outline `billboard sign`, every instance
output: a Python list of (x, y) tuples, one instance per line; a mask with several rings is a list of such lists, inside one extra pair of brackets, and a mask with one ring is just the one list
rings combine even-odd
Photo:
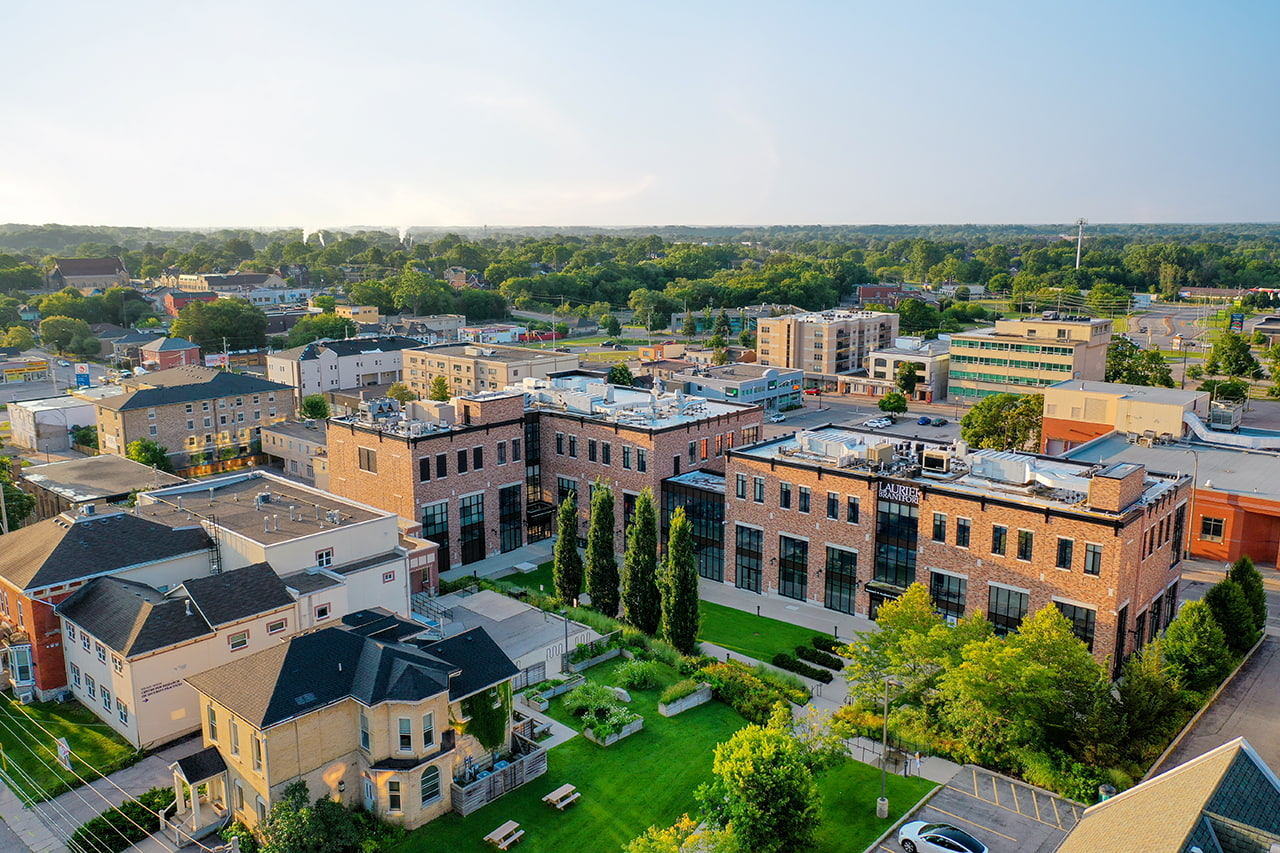
[(225, 368), (229, 366), (229, 356), (224, 353), (216, 353), (214, 354), (208, 354), (204, 356), (205, 366), (211, 368)]
[(1244, 328), (1245, 314), (1241, 313), (1232, 313), (1230, 317), (1230, 331), (1238, 334), (1242, 333)]
[(74, 367), (75, 383), (77, 387), (86, 388), (90, 386), (91, 382), (91, 377), (89, 371), (89, 364), (85, 363), (76, 363)]

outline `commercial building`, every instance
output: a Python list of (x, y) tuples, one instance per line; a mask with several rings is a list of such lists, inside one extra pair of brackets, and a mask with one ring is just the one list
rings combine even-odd
[(439, 376), (447, 378), (452, 396), (496, 391), (522, 382), (527, 378), (544, 378), (555, 373), (578, 369), (579, 357), (574, 354), (563, 354), (548, 350), (498, 346), (466, 345), (445, 345), (406, 350), (404, 356), (404, 382), (422, 398), (430, 397), (432, 381)]
[(926, 402), (939, 401), (946, 398), (950, 358), (950, 344), (947, 335), (934, 340), (925, 340), (921, 338), (898, 338), (893, 346), (871, 352), (864, 360), (865, 374), (841, 379), (835, 385), (824, 390), (881, 397), (888, 393), (898, 391), (897, 374), (901, 364), (908, 363), (915, 365), (917, 384), (909, 399)]
[(182, 310), (192, 303), (198, 302), (213, 303), (219, 298), (217, 293), (210, 291), (188, 291), (168, 289), (164, 292), (162, 304), (166, 314), (172, 317), (177, 317)]
[(1112, 336), (1112, 320), (1062, 315), (1046, 311), (1044, 317), (997, 320), (994, 327), (951, 335), (949, 393), (955, 399), (972, 402), (997, 393), (1022, 393), (1058, 383), (1065, 379), (1104, 380), (1106, 355)]
[(65, 512), (78, 513), (82, 507), (92, 505), (104, 513), (110, 505), (126, 502), (134, 492), (180, 484), (185, 480), (121, 456), (104, 454), (96, 456), (37, 465), (21, 469), (16, 485), (36, 498), (36, 506), (31, 522), (50, 518)]
[(335, 306), (335, 312), (337, 316), (342, 317), (363, 325), (374, 324), (380, 322), (380, 316), (376, 306), (368, 305), (353, 305), (345, 304)]
[(270, 464), (279, 467), (288, 475), (313, 485), (322, 490), (328, 490), (328, 462), (327, 455), (326, 422), (322, 420), (286, 421), (264, 427), (261, 432), (261, 447)]
[(1167, 624), (1175, 611), (1191, 485), (1188, 476), (1149, 473), (1141, 464), (1098, 465), (919, 441), (891, 442), (881, 435), (825, 426), (728, 451), (724, 579), (742, 589), (809, 602), (843, 612), (871, 616), (915, 582), (926, 584), (943, 614), (957, 618), (983, 612), (1000, 632), (1016, 629), (1027, 615), (1051, 603), (1059, 606), (1097, 658), (1115, 663)]
[(176, 367), (189, 366), (199, 366), (201, 362), (201, 351), (199, 346), (183, 338), (163, 337), (141, 344), (140, 351), (142, 364), (149, 370), (165, 370)]
[(467, 323), (466, 316), (459, 314), (439, 314), (435, 315), (399, 315), (386, 318), (385, 330), (389, 333), (404, 335), (418, 339), (430, 344), (455, 341), (459, 340), (459, 331)]
[(15, 355), (13, 356), (0, 356), (0, 383), (8, 385), (15, 385), (27, 382), (39, 382), (49, 380), (49, 364), (46, 359), (37, 357)]
[(1115, 431), (1154, 438), (1179, 438), (1187, 434), (1186, 415), (1192, 414), (1205, 421), (1209, 420), (1210, 410), (1209, 394), (1205, 392), (1101, 382), (1078, 379), (1069, 379), (1045, 387), (1041, 392), (1045, 396), (1041, 444), (1042, 453), (1059, 454), (1083, 443)]
[(802, 396), (803, 370), (767, 367), (756, 364), (733, 364), (721, 366), (700, 367), (687, 371), (672, 374), (668, 383), (681, 383), (685, 392), (711, 400), (719, 400), (758, 405), (769, 411), (774, 411), (800, 405)]
[(122, 382), (125, 393), (96, 401), (100, 450), (124, 456), (131, 441), (149, 439), (164, 447), (177, 468), (193, 464), (193, 456), (203, 461), (247, 454), (254, 450), (261, 427), (294, 416), (297, 405), (292, 387), (253, 376), (208, 368), (187, 366), (156, 372)]
[[(204, 751), (174, 765), (176, 792), (207, 785), (207, 803), (225, 803), (232, 819), (257, 827), (291, 782), (305, 781), (310, 797), (329, 797), (412, 829), (452, 810), (463, 815), (546, 772), (546, 751), (504, 723), (502, 745), (492, 753), (455, 722), (468, 719), (471, 697), (487, 702), (519, 672), (481, 627), (444, 640), (428, 641), (412, 636), (416, 626), (370, 614), (358, 614), (345, 625), (306, 634), (189, 678), (200, 699)], [(195, 831), (218, 818), (208, 805), (181, 795), (175, 821)]]
[(72, 442), (70, 432), (74, 427), (96, 426), (96, 409), (93, 403), (71, 396), (62, 396), (9, 403), (8, 410), (11, 427), (11, 444), (38, 452), (57, 452), (70, 449)]
[(871, 351), (888, 347), (898, 335), (899, 317), (893, 313), (864, 311), (831, 310), (758, 319), (757, 360), (760, 365), (799, 369), (812, 379), (848, 374), (860, 368), (865, 358)]
[(378, 385), (387, 385), (402, 380), (403, 351), (423, 345), (420, 340), (394, 335), (318, 341), (271, 354), (266, 357), (268, 380), (296, 388), (299, 399), (310, 395)]
[(483, 344), (509, 344), (521, 341), (528, 332), (527, 327), (513, 324), (489, 324), (481, 326), (463, 326), (458, 334), (462, 340)]
[(189, 292), (234, 292), (259, 288), (282, 288), (288, 286), (282, 277), (274, 273), (193, 273), (162, 276), (161, 282), (166, 286)]

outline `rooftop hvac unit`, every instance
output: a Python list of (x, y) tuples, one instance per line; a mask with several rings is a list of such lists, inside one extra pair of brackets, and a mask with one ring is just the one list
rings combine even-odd
[(18, 699), (20, 703), (25, 705), (32, 704), (35, 700), (35, 696), (34, 691), (27, 691), (25, 692), (18, 693)]
[(945, 473), (950, 473), (951, 453), (941, 450), (930, 450), (924, 452), (922, 458), (922, 468), (926, 471)]

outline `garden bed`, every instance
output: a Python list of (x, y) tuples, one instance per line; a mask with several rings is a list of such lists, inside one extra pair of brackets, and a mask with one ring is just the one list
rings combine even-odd
[(622, 727), (619, 731), (607, 735), (602, 739), (598, 739), (591, 728), (585, 728), (582, 733), (587, 739), (600, 746), (607, 747), (643, 729), (644, 725), (644, 717), (639, 717)]
[(712, 686), (704, 682), (697, 685), (696, 689), (692, 693), (665, 703), (660, 702), (658, 706), (659, 713), (665, 717), (672, 717), (690, 709), (706, 703), (713, 699)]

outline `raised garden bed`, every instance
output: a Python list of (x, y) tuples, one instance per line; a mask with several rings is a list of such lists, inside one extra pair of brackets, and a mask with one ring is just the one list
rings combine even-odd
[(699, 684), (696, 690), (692, 693), (668, 703), (659, 703), (658, 707), (659, 713), (665, 717), (672, 717), (690, 709), (706, 703), (712, 700), (713, 694), (711, 686), (705, 682)]
[(600, 746), (607, 747), (643, 729), (644, 725), (644, 717), (639, 717), (622, 727), (618, 732), (610, 734), (602, 739), (598, 739), (591, 728), (584, 729), (582, 733), (588, 739)]

